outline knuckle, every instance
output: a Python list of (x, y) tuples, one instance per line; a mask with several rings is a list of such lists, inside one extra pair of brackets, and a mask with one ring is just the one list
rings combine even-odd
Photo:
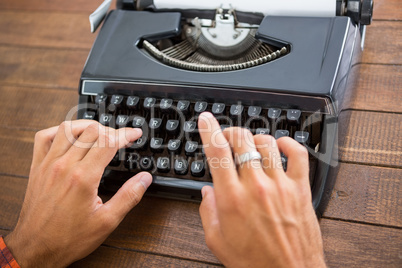
[(41, 141), (47, 139), (48, 136), (47, 136), (45, 131), (43, 130), (36, 132), (35, 136), (34, 140), (35, 138), (35, 142)]
[(65, 172), (66, 168), (64, 161), (63, 161), (60, 159), (59, 159), (55, 161), (52, 166), (52, 173), (58, 175), (63, 174)]
[(77, 167), (71, 171), (70, 178), (71, 182), (75, 185), (82, 185), (84, 181), (84, 173), (82, 169)]
[(72, 127), (72, 122), (70, 121), (63, 121), (59, 126), (58, 132), (59, 131), (66, 131), (70, 129), (70, 132)]
[(254, 136), (254, 140), (257, 147), (265, 146), (263, 147), (265, 147), (270, 145), (274, 143), (275, 141), (274, 137), (270, 136), (272, 135), (267, 135), (259, 134)]
[(301, 145), (299, 146), (297, 146), (297, 154), (301, 156), (301, 157), (308, 158), (308, 152), (306, 147)]
[(59, 125), (59, 129), (63, 129), (67, 127), (68, 121), (64, 121)]
[(272, 188), (267, 185), (268, 184), (262, 182), (261, 180), (257, 180), (257, 181), (254, 186), (256, 191), (257, 191), (257, 195), (261, 200), (261, 198), (263, 199), (269, 196), (270, 196), (270, 191)]
[(98, 123), (93, 123), (91, 124), (87, 127), (85, 131), (86, 131), (92, 134), (95, 134), (101, 131), (102, 125)]
[(98, 139), (100, 140), (100, 144), (104, 145), (105, 146), (114, 146), (116, 138), (115, 137), (112, 133), (111, 135), (111, 131), (104, 131), (100, 133)]

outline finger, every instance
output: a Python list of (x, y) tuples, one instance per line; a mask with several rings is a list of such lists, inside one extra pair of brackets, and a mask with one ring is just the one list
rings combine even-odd
[(262, 166), (264, 171), (270, 178), (274, 179), (280, 177), (277, 175), (281, 172), (285, 172), (283, 170), (280, 153), (275, 138), (269, 135), (255, 135), (254, 138), (255, 145), (257, 149), (260, 153), (262, 157)]
[[(106, 131), (104, 126), (96, 122), (87, 127), (77, 140), (65, 155), (69, 155), (68, 159), (72, 161), (77, 161), (82, 160), (97, 140), (99, 136), (99, 133), (104, 132)], [(139, 130), (142, 134), (142, 129), (137, 129), (138, 132)]]
[(33, 153), (32, 167), (35, 167), (40, 164), (48, 153), (51, 147), (53, 141), (56, 135), (58, 129), (57, 125), (56, 127), (54, 127), (42, 130), (36, 133), (35, 137)]
[(220, 231), (220, 224), (218, 219), (218, 215), (214, 190), (211, 186), (204, 186), (202, 189), (202, 194), (203, 198), (199, 209), (203, 227), (205, 235), (206, 242), (209, 248), (212, 250), (216, 247), (217, 248), (221, 248), (217, 245), (223, 240), (222, 235)]
[(118, 224), (131, 209), (135, 207), (141, 200), (145, 192), (149, 186), (152, 182), (152, 176), (147, 172), (141, 172), (133, 177), (123, 184), (123, 185), (117, 192), (109, 201), (105, 203), (101, 210), (104, 209), (104, 213), (107, 213), (115, 219)]
[(98, 138), (82, 160), (82, 163), (92, 168), (95, 172), (99, 173), (103, 173), (104, 168), (108, 165), (115, 155), (118, 150), (124, 147), (128, 144), (132, 142), (141, 137), (142, 133), (141, 129), (133, 128), (124, 128), (116, 130), (109, 128), (104, 128), (99, 134)]
[[(248, 129), (239, 127), (231, 127), (225, 129), (223, 133), (225, 137), (228, 140), (236, 159), (237, 158), (246, 153), (257, 152), (254, 142), (254, 139), (252, 134)], [(255, 159), (243, 163), (238, 165), (238, 171), (241, 178), (251, 177), (249, 175), (255, 175), (260, 176), (263, 174), (261, 165), (261, 161), (259, 159)]]
[(61, 124), (58, 128), (57, 133), (54, 139), (50, 149), (47, 158), (54, 159), (59, 157), (65, 154), (77, 139), (88, 126), (95, 122), (92, 120), (78, 120), (76, 121), (66, 121)]
[(206, 154), (210, 170), (213, 178), (215, 190), (218, 192), (223, 191), (227, 191), (229, 187), (235, 187), (238, 182), (238, 177), (234, 162), (232, 157), (232, 153), (228, 142), (222, 133), (220, 125), (210, 112), (200, 114), (198, 122), (199, 130), (205, 153)]
[(279, 150), (285, 154), (288, 158), (287, 163), (287, 170), (286, 174), (291, 178), (296, 180), (305, 180), (308, 184), (309, 178), (309, 163), (308, 152), (306, 148), (293, 139), (288, 137), (283, 137), (279, 139), (278, 138), (277, 142)]

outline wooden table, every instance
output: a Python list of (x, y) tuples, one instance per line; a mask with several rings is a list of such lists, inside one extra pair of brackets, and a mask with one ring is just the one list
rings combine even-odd
[[(401, 211), (402, 145), (401, 133), (402, 111), (402, 56), (402, 3), (398, 0), (377, 0), (375, 4), (374, 21), (367, 31), (366, 45), (361, 62), (351, 70), (359, 76), (346, 110), (341, 113), (340, 124), (346, 127), (341, 131), (339, 151), (340, 163), (337, 181), (328, 207), (320, 223), (323, 235), (326, 259), (330, 267), (402, 267), (402, 215)], [(36, 131), (61, 123), (70, 109), (77, 104), (77, 89), (81, 71), (95, 37), (89, 31), (88, 16), (101, 1), (73, 0), (22, 0), (16, 1), (0, 0), (0, 231), (3, 235), (9, 233), (16, 223), (23, 200), (32, 156), (33, 138)], [(97, 251), (73, 266), (115, 267), (180, 266), (220, 266), (219, 262), (206, 247), (197, 204), (146, 197), (125, 219)]]

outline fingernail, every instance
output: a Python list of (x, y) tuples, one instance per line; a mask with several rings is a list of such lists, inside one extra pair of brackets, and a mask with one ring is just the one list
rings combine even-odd
[(152, 182), (152, 176), (148, 173), (143, 173), (140, 178), (140, 182), (144, 187), (146, 189), (149, 187)]
[(138, 128), (131, 128), (133, 129), (135, 133), (142, 133), (142, 129)]
[(207, 117), (208, 118), (212, 118), (213, 117), (212, 113), (208, 112), (204, 112), (200, 114), (202, 115), (201, 116)]

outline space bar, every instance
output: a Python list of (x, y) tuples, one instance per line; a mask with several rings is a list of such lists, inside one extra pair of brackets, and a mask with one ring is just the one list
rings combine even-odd
[(205, 182), (197, 181), (190, 180), (180, 179), (169, 177), (153, 176), (153, 184), (154, 184), (165, 187), (179, 188), (183, 189), (196, 190), (200, 191), (201, 190), (203, 186), (210, 185), (208, 186), (213, 186), (213, 183), (209, 182)]

